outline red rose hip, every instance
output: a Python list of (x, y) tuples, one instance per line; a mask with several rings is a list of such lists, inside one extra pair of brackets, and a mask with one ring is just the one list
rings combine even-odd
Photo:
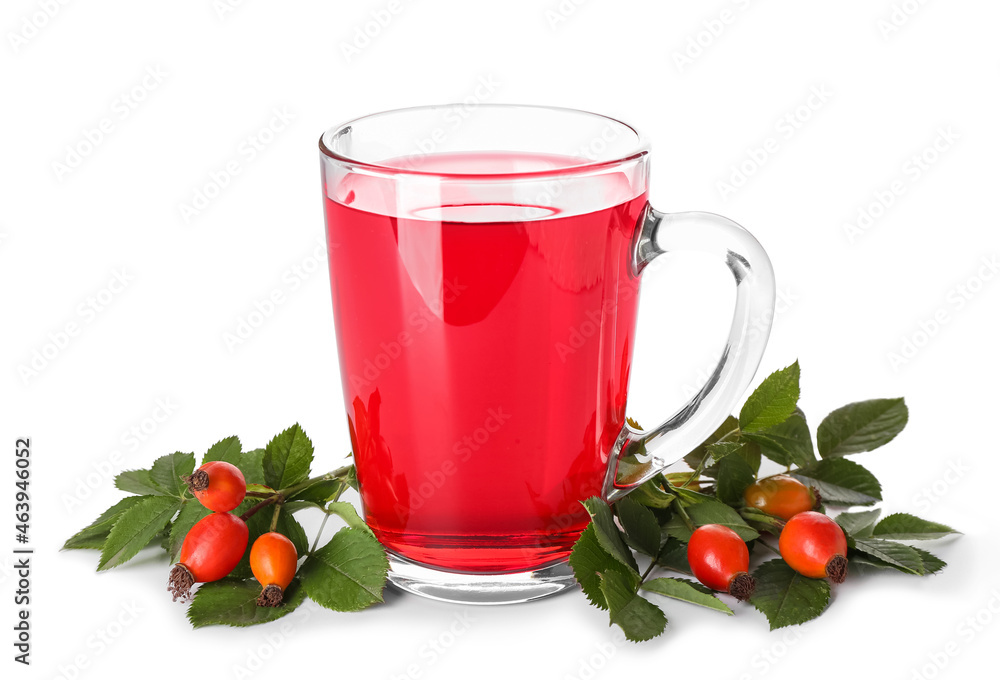
[(184, 478), (194, 496), (200, 501), (203, 506), (215, 512), (228, 512), (234, 509), (244, 500), (247, 488), (244, 476), (237, 467), (224, 461), (211, 461), (203, 465), (190, 476)]
[(197, 522), (186, 535), (181, 549), (179, 561), (172, 569), (169, 576), (168, 589), (174, 596), (174, 600), (186, 598), (194, 584), (216, 581), (230, 574), (240, 561), (246, 551), (249, 533), (246, 523), (234, 514), (216, 512), (209, 515)]
[(740, 600), (747, 600), (752, 594), (756, 585), (755, 579), (748, 573), (749, 563), (749, 551), (744, 541), (733, 530), (721, 525), (704, 525), (693, 532), (687, 547), (687, 558), (695, 577), (704, 585), (718, 591), (726, 592)]
[(818, 512), (808, 511), (796, 515), (787, 522), (779, 538), (779, 550), (786, 563), (797, 572), (810, 578), (828, 578), (835, 583), (841, 583), (846, 579), (848, 566), (846, 557), (847, 551), (846, 537), (841, 527), (831, 518)]

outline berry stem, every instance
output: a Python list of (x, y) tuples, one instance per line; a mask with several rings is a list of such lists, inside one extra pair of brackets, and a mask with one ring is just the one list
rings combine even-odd
[(266, 499), (276, 495), (277, 492), (269, 491), (270, 492), (250, 491), (249, 490), (245, 493), (246, 497), (259, 498)]
[(275, 508), (272, 517), (269, 532), (276, 532), (278, 520), (283, 506), (283, 503), (279, 501), (275, 503)]
[(331, 515), (329, 513), (325, 514), (320, 526), (319, 530), (310, 549), (309, 553), (310, 555), (316, 551), (318, 544), (327, 523)]
[(684, 508), (683, 504), (678, 501), (676, 504), (676, 508), (679, 515), (686, 526), (691, 532), (695, 531), (696, 527)]
[(277, 502), (281, 494), (275, 494), (252, 507), (242, 515), (239, 517), (245, 522), (262, 509)]

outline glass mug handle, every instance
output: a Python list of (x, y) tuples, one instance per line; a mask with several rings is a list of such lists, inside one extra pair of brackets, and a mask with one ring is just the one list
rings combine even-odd
[[(603, 494), (607, 502), (614, 502), (676, 462), (704, 441), (731, 412), (751, 382), (762, 357), (773, 317), (775, 286), (773, 270), (766, 252), (750, 233), (728, 218), (707, 212), (662, 213), (647, 206), (646, 212), (634, 253), (633, 268), (639, 275), (646, 265), (662, 253), (690, 251), (707, 253), (725, 262), (734, 277), (737, 291), (733, 321), (722, 357), (703, 388), (675, 414), (654, 429), (641, 431), (625, 425), (611, 453)], [(620, 465), (627, 456), (628, 474), (620, 474)]]

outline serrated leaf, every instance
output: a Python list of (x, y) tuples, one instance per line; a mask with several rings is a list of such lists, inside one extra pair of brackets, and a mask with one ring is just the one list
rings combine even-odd
[(300, 569), (300, 577), (308, 596), (322, 606), (338, 611), (358, 611), (383, 600), (382, 594), (389, 565), (384, 550), (381, 545), (370, 533), (360, 529), (346, 527), (335, 534), (331, 541), (307, 558)]
[(605, 551), (624, 565), (637, 572), (638, 568), (633, 555), (626, 545), (621, 533), (615, 523), (611, 509), (605, 501), (597, 497), (592, 497), (582, 502), (592, 519), (592, 523), (598, 542)]
[(303, 481), (308, 478), (313, 456), (313, 445), (299, 425), (295, 424), (272, 439), (266, 447), (263, 462), (265, 484), (275, 489), (284, 489)]
[(356, 466), (352, 465), (347, 472), (345, 480), (351, 488), (355, 491), (359, 491), (359, 486), (357, 476)]
[(717, 463), (731, 454), (738, 452), (744, 445), (739, 442), (727, 441), (707, 445), (706, 448), (711, 456), (713, 462)]
[[(729, 528), (736, 532), (744, 542), (753, 540), (759, 537), (759, 533), (747, 524), (735, 509), (719, 501), (713, 500), (688, 507), (687, 512), (692, 522), (697, 527), (709, 524), (720, 524)], [(671, 536), (686, 543), (690, 539), (692, 532), (677, 513), (664, 526), (664, 530)]]
[(830, 586), (825, 580), (808, 578), (797, 573), (781, 559), (774, 559), (760, 565), (754, 573), (756, 588), (750, 599), (751, 604), (768, 618), (771, 630), (803, 623), (819, 616), (825, 609), (830, 599)]
[(663, 568), (675, 571), (689, 575), (693, 574), (687, 558), (687, 544), (673, 537), (669, 536), (664, 532), (665, 539), (657, 559), (658, 564)]
[(925, 520), (907, 513), (895, 513), (886, 517), (875, 526), (872, 534), (880, 538), (898, 540), (932, 540), (959, 533), (953, 529), (945, 525)]
[(165, 494), (172, 496), (181, 497), (188, 487), (181, 478), (193, 474), (195, 464), (195, 458), (193, 453), (177, 452), (160, 457), (154, 462), (150, 471), (150, 478), (155, 485), (162, 489)]
[(871, 510), (853, 513), (841, 513), (834, 519), (842, 528), (849, 538), (867, 538), (871, 536), (876, 522), (881, 512), (880, 508)]
[(288, 497), (289, 500), (295, 500), (310, 501), (321, 505), (334, 498), (339, 496), (348, 486), (344, 480), (340, 479), (332, 479), (315, 483), (295, 493)]
[(937, 573), (948, 565), (946, 562), (929, 552), (915, 546), (911, 546), (916, 553), (921, 557), (924, 575)]
[(661, 609), (636, 593), (635, 590), (622, 575), (614, 571), (610, 571), (601, 575), (601, 590), (608, 605), (611, 623), (621, 626), (627, 640), (638, 642), (649, 640), (661, 634), (665, 628), (667, 620)]
[(231, 436), (221, 440), (208, 449), (202, 460), (202, 464), (211, 461), (223, 461), (239, 467), (242, 457), (242, 446), (238, 436)]
[(160, 496), (143, 497), (119, 517), (115, 523), (105, 542), (97, 571), (109, 569), (123, 564), (131, 559), (144, 547), (169, 523), (173, 516), (181, 508), (181, 501), (175, 498)]
[(656, 556), (660, 547), (660, 528), (656, 518), (650, 510), (634, 500), (629, 495), (616, 502), (615, 507), (619, 519), (625, 531), (626, 541), (635, 549), (649, 556)]
[(808, 465), (816, 461), (811, 434), (804, 416), (800, 410), (797, 410), (782, 423), (754, 433), (747, 433), (743, 435), (746, 439), (756, 442), (759, 446), (763, 455), (776, 462), (787, 467)]
[(647, 507), (661, 509), (669, 507), (676, 497), (673, 494), (666, 492), (660, 484), (659, 476), (647, 481), (630, 493), (628, 497), (630, 497), (638, 503)]
[(265, 449), (260, 448), (242, 453), (240, 459), (238, 466), (244, 475), (245, 481), (249, 484), (256, 484), (265, 485), (265, 479), (263, 465), (263, 461), (265, 453)]
[(849, 404), (830, 413), (820, 424), (817, 433), (817, 441), (820, 454), (823, 458), (833, 458), (872, 450), (886, 444), (898, 435), (906, 425), (908, 418), (908, 410), (902, 398), (895, 399), (876, 399)]
[(739, 425), (742, 432), (754, 432), (777, 425), (785, 421), (795, 410), (799, 397), (799, 387), (800, 371), (798, 361), (791, 365), (768, 376), (749, 397), (740, 412)]
[(102, 549), (105, 541), (113, 526), (119, 517), (141, 500), (141, 497), (125, 497), (103, 513), (89, 525), (80, 531), (65, 542), (61, 549)]
[(261, 591), (261, 585), (255, 581), (229, 578), (201, 585), (198, 589), (186, 615), (195, 629), (210, 625), (226, 625), (236, 627), (244, 627), (276, 620), (294, 611), (305, 600), (305, 593), (297, 578), (284, 591), (283, 603), (277, 607), (257, 607), (256, 600)]
[(601, 589), (599, 574), (617, 571), (635, 588), (639, 582), (639, 575), (612, 557), (599, 544), (594, 527), (591, 523), (581, 534), (570, 554), (569, 563), (579, 584), (588, 600), (595, 606), (603, 610), (607, 610), (607, 604)]
[(671, 598), (687, 602), (719, 611), (731, 615), (735, 614), (729, 607), (704, 587), (684, 579), (670, 578), (658, 578), (647, 581), (642, 584), (641, 589)]
[(823, 459), (812, 465), (795, 470), (791, 474), (807, 484), (815, 487), (820, 493), (824, 503), (851, 505), (870, 505), (881, 500), (881, 486), (873, 474), (860, 465), (844, 458)]
[(626, 423), (631, 427), (636, 430), (641, 432), (642, 428), (637, 421), (630, 417), (626, 417)]
[(350, 503), (342, 501), (332, 501), (326, 505), (327, 512), (338, 515), (349, 527), (366, 531), (372, 533), (370, 528), (360, 516), (354, 506)]
[(898, 570), (912, 574), (921, 575), (924, 569), (921, 555), (913, 548), (903, 544), (878, 538), (861, 539), (855, 538), (855, 545), (856, 550), (889, 564)]
[(697, 447), (684, 457), (685, 463), (693, 470), (697, 469), (706, 456), (709, 456), (708, 445), (725, 440), (730, 440), (739, 435), (739, 422), (734, 416), (728, 416), (710, 436)]
[(748, 464), (739, 456), (734, 455), (727, 457), (720, 461), (716, 487), (716, 495), (719, 500), (729, 505), (742, 506), (744, 502), (743, 493), (746, 488), (755, 482), (755, 474)]
[(170, 531), (167, 550), (171, 563), (176, 562), (179, 556), (184, 539), (193, 526), (199, 521), (210, 514), (209, 510), (196, 501), (189, 501), (184, 504), (172, 525)]
[(115, 486), (119, 489), (126, 492), (141, 495), (153, 495), (160, 496), (165, 495), (165, 491), (153, 482), (150, 475), (150, 470), (127, 470), (119, 473), (115, 479)]

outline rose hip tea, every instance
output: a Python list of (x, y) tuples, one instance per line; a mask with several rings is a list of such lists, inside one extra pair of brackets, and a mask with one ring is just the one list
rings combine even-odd
[[(473, 603), (519, 602), (543, 597), (576, 585), (565, 560), (590, 519), (581, 501), (596, 495), (612, 503), (677, 461), (718, 426), (748, 386), (764, 348), (775, 288), (767, 256), (749, 233), (725, 218), (704, 213), (662, 214), (648, 205), (649, 147), (633, 128), (610, 118), (572, 110), (521, 106), (483, 105), (459, 117), (451, 107), (417, 107), (367, 116), (329, 130), (320, 140), (331, 285), (342, 385), (365, 519), (389, 554), (389, 581), (404, 590), (439, 599)], [(733, 324), (721, 361), (705, 387), (676, 414), (646, 432), (627, 425), (625, 417), (641, 275), (646, 264), (661, 253), (695, 250), (710, 254), (727, 267), (738, 288)]]

